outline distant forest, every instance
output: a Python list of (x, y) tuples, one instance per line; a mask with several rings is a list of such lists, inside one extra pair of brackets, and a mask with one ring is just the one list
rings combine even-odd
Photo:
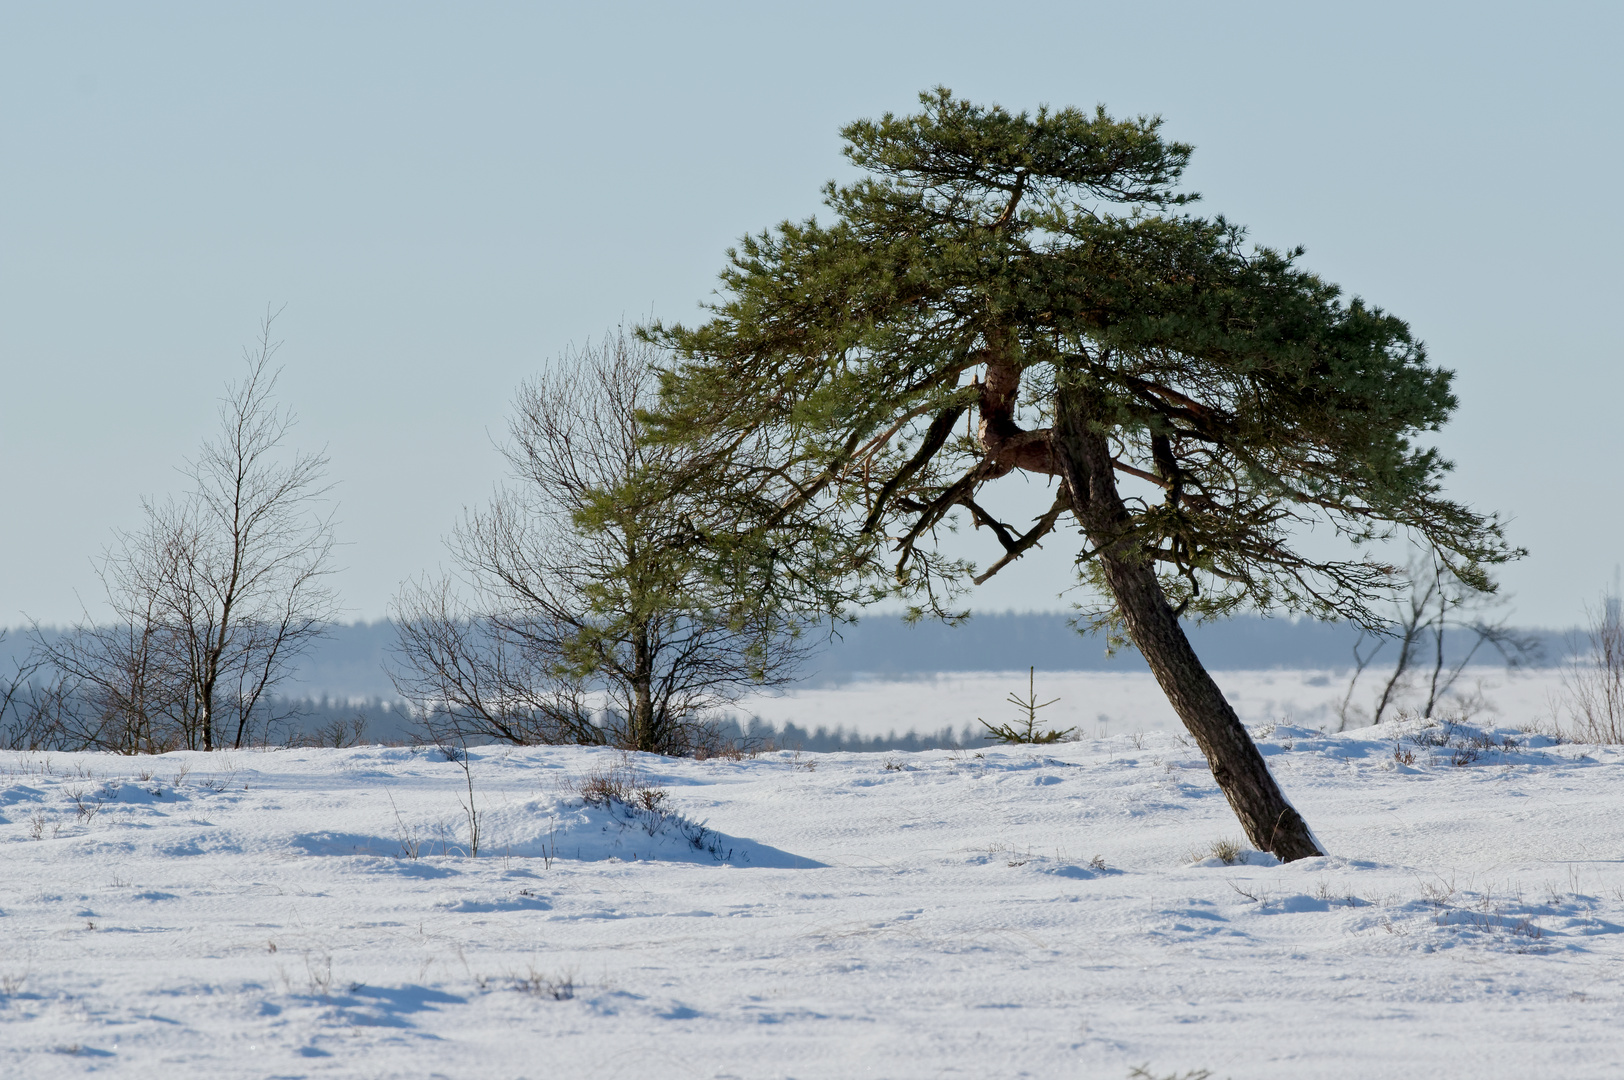
[[(1103, 636), (1078, 634), (1063, 613), (979, 613), (958, 627), (928, 621), (910, 625), (894, 615), (864, 618), (818, 648), (804, 666), (802, 686), (834, 686), (861, 679), (906, 679), (946, 672), (1021, 670), (1031, 666), (1043, 671), (1148, 671), (1144, 661), (1129, 647), (1107, 656)], [(385, 621), (333, 625), (301, 661), (296, 678), (280, 687), (281, 697), (301, 700), (298, 732), (316, 741), (353, 741), (359, 717), (368, 741), (409, 741), (412, 727), (383, 668), (396, 635), (392, 623)], [(1341, 670), (1351, 667), (1358, 631), (1347, 624), (1242, 616), (1188, 629), (1193, 646), (1210, 670), (1301, 669)], [(962, 733), (910, 734), (899, 739), (863, 739), (843, 733), (795, 731), (774, 732), (755, 721), (727, 734), (811, 750), (913, 750), (952, 744)], [(1578, 632), (1526, 631), (1539, 641), (1538, 664), (1558, 664), (1571, 655)], [(28, 650), (27, 634), (13, 629), (0, 644), (0, 674), (9, 672)], [(1470, 644), (1469, 634), (1457, 631), (1446, 642), (1446, 658)], [(1491, 651), (1480, 662), (1499, 663)]]
[[(1139, 655), (1129, 647), (1108, 656), (1101, 635), (1080, 636), (1064, 613), (982, 613), (955, 627), (931, 621), (910, 625), (893, 616), (874, 616), (842, 629), (814, 652), (803, 669), (804, 685), (829, 686), (864, 678), (890, 679), (920, 677), (945, 672), (1021, 670), (1033, 665), (1040, 671), (1104, 670), (1131, 672), (1148, 670)], [(1209, 670), (1301, 669), (1341, 669), (1351, 666), (1358, 631), (1348, 625), (1302, 620), (1241, 616), (1188, 629), (1192, 643)], [(383, 667), (396, 635), (392, 623), (385, 621), (333, 625), (301, 661), (296, 678), (281, 688), (286, 695), (309, 698), (370, 699), (396, 696)], [(1578, 632), (1526, 631), (1541, 643), (1540, 663), (1557, 664), (1570, 654)], [(8, 671), (29, 649), (25, 631), (13, 629), (0, 645), (0, 671)], [(1446, 641), (1446, 658), (1470, 643), (1468, 634), (1456, 630)]]

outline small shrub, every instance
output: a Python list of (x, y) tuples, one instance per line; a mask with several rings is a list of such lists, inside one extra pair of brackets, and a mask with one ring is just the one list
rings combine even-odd
[[(648, 785), (628, 760), (619, 765), (589, 773), (575, 788), (585, 804), (605, 810), (622, 823), (639, 827), (651, 837), (663, 834), (680, 838), (695, 850), (707, 852), (719, 862), (731, 861), (734, 849), (723, 849), (717, 836), (702, 823), (690, 820), (668, 806), (668, 792)], [(556, 852), (556, 835), (544, 846), (544, 856), (549, 867)]]
[(514, 976), (514, 989), (536, 996), (545, 997), (560, 1001), (574, 999), (576, 987), (573, 973), (567, 972), (557, 976), (550, 976), (539, 973), (534, 966), (530, 966), (525, 976)]
[(627, 761), (617, 766), (591, 772), (580, 783), (577, 790), (584, 802), (591, 806), (605, 807), (615, 802), (651, 814), (667, 813), (668, 792), (648, 785), (640, 774)]
[(291, 747), (326, 748), (341, 749), (356, 747), (363, 742), (367, 725), (366, 715), (358, 713), (349, 719), (340, 718), (333, 720), (309, 733), (299, 732), (290, 735), (287, 744)]
[(579, 782), (578, 793), (588, 805), (603, 807), (613, 802), (634, 805), (634, 792), (638, 785), (638, 777), (630, 767), (618, 766), (590, 772)]
[(1447, 746), (1453, 734), (1453, 725), (1442, 725), (1431, 723), (1424, 728), (1409, 735), (1411, 742), (1418, 747), (1424, 747), (1437, 748)]
[(692, 756), (697, 760), (718, 759), (732, 761), (754, 760), (761, 756), (791, 749), (787, 746), (782, 746), (771, 736), (752, 735), (746, 734), (731, 738), (726, 736), (716, 724), (706, 724), (701, 732), (703, 739), (696, 736), (692, 749)]
[(86, 793), (82, 788), (74, 787), (67, 789), (68, 798), (74, 803), (78, 817), (87, 825), (92, 822), (102, 807), (103, 799), (88, 798)]

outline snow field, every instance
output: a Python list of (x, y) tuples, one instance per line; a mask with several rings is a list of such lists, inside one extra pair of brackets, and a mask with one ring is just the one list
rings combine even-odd
[[(0, 755), (0, 1075), (153, 1077), (1124, 1077), (1139, 1064), (1156, 1076), (1208, 1068), (1214, 1077), (1615, 1077), (1624, 1054), (1624, 773), (1619, 749), (1564, 745), (1513, 729), (1410, 726), (1329, 736), (1301, 725), (1254, 729), (1277, 777), (1333, 854), (1284, 866), (1244, 849), (1231, 865), (1211, 853), (1241, 833), (1197, 752), (1174, 734), (1121, 735), (1050, 747), (905, 754), (789, 754), (697, 762), (578, 748), (472, 749), (464, 767), (431, 748), (254, 751), (127, 758), (90, 754)], [(478, 858), (468, 855), (468, 775), (482, 832)], [(626, 797), (585, 802), (578, 792), (595, 777)]]
[[(793, 689), (781, 695), (752, 697), (741, 703), (741, 716), (758, 716), (780, 728), (788, 721), (808, 730), (843, 728), (866, 736), (937, 733), (945, 726), (960, 734), (967, 727), (980, 734), (979, 717), (998, 724), (1017, 715), (1006, 699), (1009, 693), (1026, 696), (1029, 672), (1023, 671), (946, 673), (912, 680), (860, 680), (840, 686)], [(1055, 730), (1074, 727), (1084, 736), (1184, 730), (1149, 672), (1039, 671), (1034, 675), (1038, 701), (1060, 700), (1039, 712), (1040, 723)], [(1350, 671), (1270, 669), (1211, 672), (1237, 713), (1249, 725), (1288, 721), (1311, 727), (1336, 728), (1337, 708), (1347, 693)], [(1553, 716), (1564, 688), (1561, 668), (1537, 668), (1508, 673), (1504, 668), (1468, 668), (1457, 682), (1459, 692), (1484, 698), (1480, 710), (1488, 719), (1514, 724)], [(1389, 671), (1376, 668), (1362, 676), (1352, 703), (1368, 709)], [(1397, 705), (1416, 705), (1413, 693), (1400, 695)]]

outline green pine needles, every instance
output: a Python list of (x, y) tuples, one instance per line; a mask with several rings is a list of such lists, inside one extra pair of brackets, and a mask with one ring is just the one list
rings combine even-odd
[(1012, 692), (1005, 699), (1025, 714), (1021, 720), (994, 726), (978, 716), (978, 720), (989, 732), (984, 738), (1006, 744), (1050, 744), (1063, 741), (1075, 731), (1075, 727), (1061, 730), (1038, 731), (1036, 716), (1038, 710), (1058, 702), (1059, 697), (1039, 704), (1035, 694), (1035, 666), (1029, 669), (1029, 693), (1024, 699)]
[[(716, 490), (756, 523), (754, 567), (771, 559), (787, 603), (831, 608), (891, 592), (939, 615), (966, 585), (983, 583), (1064, 525), (1073, 508), (1051, 445), (1060, 397), (1071, 396), (1105, 439), (1129, 512), (1119, 523), (1079, 544), (1079, 569), (1111, 603), (1096, 558), (1108, 546), (1150, 564), (1177, 610), (1203, 616), (1277, 607), (1377, 625), (1397, 577), (1372, 546), (1400, 532), (1416, 536), (1473, 587), (1491, 588), (1485, 569), (1520, 554), (1504, 542), (1500, 523), (1440, 494), (1448, 462), (1416, 438), (1439, 428), (1456, 406), (1451, 373), (1430, 364), (1407, 324), (1300, 267), (1300, 252), (1248, 246), (1238, 225), (1181, 211), (1199, 197), (1176, 189), (1192, 148), (1162, 138), (1159, 119), (1044, 107), (1031, 115), (971, 104), (942, 89), (921, 96), (921, 112), (847, 125), (845, 155), (868, 175), (824, 190), (832, 220), (809, 219), (745, 237), (730, 255), (709, 320), (695, 327), (653, 325), (644, 332), (678, 354), (651, 427), (664, 440), (700, 440), (715, 448)], [(1020, 474), (1050, 484), (1053, 503), (1029, 523), (1005, 522), (983, 505), (981, 489)], [(985, 568), (938, 556), (933, 539), (957, 520), (991, 533), (1003, 551)], [(1308, 531), (1339, 536), (1360, 554), (1336, 559), (1298, 545)]]

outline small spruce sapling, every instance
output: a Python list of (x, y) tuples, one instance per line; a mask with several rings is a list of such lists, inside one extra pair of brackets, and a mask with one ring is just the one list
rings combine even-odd
[(1011, 691), (1006, 700), (1025, 713), (1024, 720), (994, 726), (978, 716), (978, 720), (989, 732), (984, 738), (1006, 744), (1049, 744), (1062, 741), (1075, 731), (1075, 727), (1062, 730), (1051, 729), (1043, 732), (1037, 731), (1036, 716), (1037, 710), (1058, 702), (1060, 698), (1052, 699), (1048, 702), (1038, 703), (1035, 694), (1035, 666), (1029, 669), (1029, 694), (1024, 700)]

